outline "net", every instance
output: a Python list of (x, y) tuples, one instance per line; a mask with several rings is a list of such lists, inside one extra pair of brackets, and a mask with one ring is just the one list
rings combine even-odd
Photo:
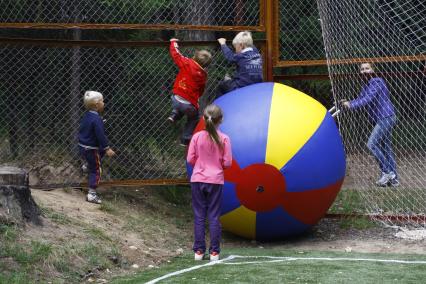
[[(426, 84), (425, 76), (426, 28), (426, 5), (424, 1), (384, 0), (317, 0), (321, 20), (323, 36), (334, 100), (338, 102), (343, 99), (353, 100), (359, 97), (363, 88), (373, 83), (360, 74), (360, 63), (372, 63), (377, 76), (382, 78), (389, 91), (392, 103), (395, 109), (397, 119), (391, 135), (391, 140), (396, 163), (396, 170), (400, 185), (396, 187), (377, 187), (376, 182), (382, 174), (370, 148), (377, 152), (371, 144), (367, 145), (371, 134), (376, 125), (368, 116), (368, 107), (377, 104), (377, 100), (365, 101), (367, 106), (353, 111), (344, 111), (339, 114), (338, 119), (340, 130), (343, 137), (347, 153), (347, 175), (345, 187), (351, 190), (356, 190), (365, 208), (356, 208), (367, 212), (377, 219), (389, 224), (400, 224), (425, 227), (426, 197)], [(377, 89), (370, 91), (377, 96), (381, 92)], [(381, 146), (387, 146), (381, 141)]]
[[(82, 96), (86, 90), (97, 90), (104, 94), (105, 104), (105, 128), (112, 147), (117, 153), (117, 157), (103, 159), (104, 178), (113, 180), (136, 179), (144, 180), (161, 179), (177, 179), (186, 177), (185, 158), (185, 149), (178, 144), (185, 118), (173, 126), (166, 121), (171, 112), (171, 97), (173, 84), (178, 70), (171, 60), (168, 49), (168, 43), (150, 47), (89, 47), (82, 43), (73, 47), (49, 47), (17, 44), (0, 46), (0, 54), (2, 81), (0, 87), (0, 160), (4, 163), (20, 166), (29, 170), (31, 174), (31, 182), (38, 185), (61, 184), (66, 185), (80, 180), (78, 176), (80, 163), (77, 145), (77, 136), (80, 120), (84, 111)], [(204, 48), (210, 50), (213, 56), (213, 64), (209, 66), (207, 89), (200, 101), (201, 109), (213, 99), (217, 85), (226, 72), (232, 73), (217, 45), (213, 43), (209, 46), (183, 46), (179, 49), (186, 57), (192, 57), (195, 50)]]

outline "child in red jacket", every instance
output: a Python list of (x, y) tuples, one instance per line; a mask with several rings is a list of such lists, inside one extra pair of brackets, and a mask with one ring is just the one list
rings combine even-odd
[(181, 145), (186, 147), (189, 143), (193, 132), (199, 120), (198, 103), (199, 98), (203, 95), (207, 79), (207, 73), (204, 68), (210, 64), (212, 55), (207, 50), (200, 50), (196, 51), (192, 59), (185, 57), (179, 52), (177, 43), (178, 39), (172, 38), (170, 41), (170, 53), (173, 60), (179, 69), (179, 72), (176, 77), (173, 88), (172, 101), (172, 114), (167, 118), (172, 124), (179, 120), (185, 115), (187, 119), (181, 138)]

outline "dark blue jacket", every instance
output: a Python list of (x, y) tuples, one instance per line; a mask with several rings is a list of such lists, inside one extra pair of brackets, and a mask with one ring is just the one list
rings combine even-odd
[(232, 79), (238, 87), (243, 87), (251, 84), (258, 83), (263, 81), (262, 59), (258, 50), (254, 47), (244, 52), (239, 53), (235, 53), (226, 45), (221, 45), (222, 51), (225, 57), (228, 61), (237, 65), (237, 69), (233, 79)]
[(80, 124), (79, 135), (79, 146), (88, 149), (99, 149), (101, 152), (109, 148), (109, 143), (105, 135), (104, 124), (102, 119), (99, 114), (95, 111), (87, 111), (84, 115), (82, 119)]
[(377, 77), (369, 80), (369, 82), (363, 88), (361, 92), (359, 97), (351, 101), (350, 102), (350, 108), (354, 109), (365, 106), (368, 112), (371, 119), (375, 122), (387, 117), (395, 115), (395, 111), (389, 95), (389, 91), (383, 79)]

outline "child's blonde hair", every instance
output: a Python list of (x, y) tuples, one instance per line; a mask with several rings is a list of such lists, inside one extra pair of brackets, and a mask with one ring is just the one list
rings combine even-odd
[(205, 122), (206, 130), (209, 134), (209, 135), (213, 142), (214, 142), (218, 145), (221, 150), (223, 150), (223, 145), (218, 134), (216, 129), (218, 125), (222, 122), (223, 117), (223, 113), (220, 107), (216, 105), (212, 104), (210, 104), (204, 109), (204, 113), (203, 114)]
[(253, 41), (251, 32), (247, 31), (244, 31), (239, 33), (234, 37), (232, 43), (235, 48), (238, 44), (241, 44), (243, 47), (244, 48), (253, 46)]
[(198, 50), (195, 52), (194, 59), (198, 64), (204, 68), (208, 66), (211, 62), (212, 60), (212, 56), (210, 52), (206, 50)]
[(83, 98), (86, 109), (91, 110), (95, 109), (98, 102), (103, 99), (103, 95), (99, 92), (95, 91), (86, 91)]

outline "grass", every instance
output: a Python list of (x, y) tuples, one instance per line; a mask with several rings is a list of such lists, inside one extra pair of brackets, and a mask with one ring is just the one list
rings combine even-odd
[[(301, 257), (362, 258), (391, 259), (418, 260), (426, 261), (424, 256), (347, 253), (313, 252), (304, 253), (274, 249), (245, 248), (247, 249), (229, 249), (220, 257), (225, 258), (231, 254), (250, 256), (255, 256), (259, 258), (240, 258), (226, 262), (235, 264), (219, 264), (212, 266), (208, 266), (162, 280), (160, 283), (190, 283), (195, 281), (199, 283), (390, 283), (420, 283), (425, 276), (426, 264), (405, 264), (342, 260), (336, 261), (314, 260), (305, 260), (270, 262), (271, 259), (260, 257), (267, 255), (281, 257)], [(198, 265), (208, 264), (208, 261), (194, 262), (192, 253), (174, 259), (169, 264), (162, 266), (158, 269), (151, 269), (135, 276), (117, 278), (111, 283), (143, 283), (162, 276), (166, 274)], [(259, 263), (247, 263), (253, 261), (259, 261)]]
[[(115, 273), (128, 273), (131, 264), (135, 261), (148, 262), (138, 255), (128, 255), (127, 233), (141, 240), (140, 248), (148, 249), (158, 247), (162, 249), (162, 260), (167, 256), (167, 249), (173, 252), (186, 245), (192, 227), (188, 223), (193, 221), (189, 204), (189, 189), (174, 186), (151, 189), (127, 189), (107, 190), (103, 195), (103, 204), (98, 207), (99, 213), (105, 212), (104, 219), (112, 223), (119, 218), (120, 225), (115, 224), (111, 227), (70, 216), (59, 208), (49, 207), (39, 204), (43, 216), (50, 220), (46, 223), (48, 235), (42, 234), (28, 235), (25, 229), (14, 226), (0, 224), (0, 283), (33, 283), (37, 282), (46, 283), (50, 281), (54, 283), (80, 283), (85, 275), (90, 271), (95, 271), (104, 278), (109, 278), (113, 274), (104, 272), (109, 269)], [(146, 254), (152, 261), (158, 257)], [(70, 190), (66, 188), (65, 193), (72, 194)]]
[(25, 272), (13, 272), (9, 273), (2, 270), (2, 272), (0, 272), (0, 283), (7, 283), (24, 284), (31, 283), (30, 279)]
[(367, 217), (349, 217), (345, 218), (342, 218), (339, 223), (339, 226), (344, 229), (349, 229), (353, 228), (354, 229), (363, 230), (378, 226), (378, 224)]
[[(46, 283), (50, 280), (54, 283), (79, 283), (89, 271), (98, 270), (101, 278), (109, 278), (114, 274), (105, 272), (108, 268), (115, 274), (133, 274), (127, 277), (115, 279), (115, 283), (142, 283), (172, 271), (193, 266), (192, 255), (188, 253), (159, 268), (147, 269), (149, 263), (157, 265), (159, 261), (166, 261), (171, 254), (166, 253), (183, 247), (186, 252), (192, 240), (192, 215), (190, 207), (190, 187), (177, 186), (151, 189), (114, 189), (103, 192), (103, 203), (96, 214), (103, 212), (102, 218), (110, 218), (109, 222), (120, 220), (119, 224), (115, 223), (112, 228), (68, 216), (60, 209), (42, 208), (43, 215), (54, 223), (53, 228), (66, 228), (62, 235), (54, 236), (55, 232), (48, 231), (52, 236), (26, 236), (24, 230), (18, 227), (0, 224), (0, 283)], [(202, 283), (241, 283), (245, 282), (276, 283), (330, 283), (348, 282), (359, 274), (364, 274), (361, 279), (367, 283), (380, 282), (380, 276), (386, 281), (396, 281), (388, 277), (393, 277), (403, 283), (418, 280), (421, 273), (415, 265), (396, 265), (373, 263), (367, 265), (356, 263), (347, 263), (298, 261), (298, 262), (261, 263), (256, 265), (220, 265), (195, 271), (166, 281), (163, 283), (187, 283), (196, 280)], [(342, 189), (331, 212), (340, 213), (353, 213), (363, 200), (358, 191)], [(279, 245), (272, 249), (238, 248), (226, 247), (222, 257), (232, 254), (253, 255), (300, 256), (297, 252), (282, 250)], [(132, 253), (138, 255), (136, 260), (125, 254), (129, 251), (126, 235), (130, 235), (142, 241), (137, 247), (147, 251), (153, 248), (161, 248), (162, 257), (148, 253), (140, 256), (138, 251)], [(341, 219), (342, 228), (367, 228), (376, 224), (366, 219)], [(310, 252), (301, 256), (357, 256), (354, 254), (318, 253)], [(145, 269), (142, 274), (133, 275), (134, 270), (129, 270), (132, 263), (142, 264), (140, 269)], [(235, 239), (236, 246), (252, 246), (248, 241)], [(376, 255), (381, 258), (410, 258), (411, 256)], [(223, 234), (228, 243), (234, 243), (228, 239), (236, 237)], [(374, 257), (374, 255), (357, 255), (364, 257)], [(117, 260), (112, 262), (112, 256)]]
[[(49, 240), (42, 241), (38, 240), (24, 240), (21, 237), (24, 232), (21, 227), (0, 224), (0, 283), (33, 283), (37, 281), (47, 282), (47, 279), (52, 279), (50, 274), (55, 275), (53, 283), (77, 283), (81, 281), (81, 276), (95, 268), (102, 270), (113, 267), (113, 265), (108, 257), (112, 255), (120, 257), (120, 253), (115, 243), (104, 231), (68, 217), (61, 213), (55, 212), (51, 209), (46, 208), (42, 208), (44, 215), (51, 220), (59, 225), (72, 226), (86, 233), (87, 237), (82, 240), (66, 240), (61, 244), (54, 243)], [(59, 273), (62, 277), (55, 276)]]
[(362, 195), (359, 191), (355, 190), (347, 189), (342, 189), (338, 194), (333, 204), (327, 213), (338, 214), (346, 214), (361, 213), (363, 212), (364, 202)]
[(99, 209), (99, 210), (103, 211), (107, 213), (115, 215), (117, 212), (117, 211), (113, 203), (109, 201), (105, 201), (105, 199), (100, 206)]
[(425, 189), (399, 188), (395, 190), (391, 188), (375, 188), (366, 190), (342, 189), (337, 196), (335, 201), (329, 211), (329, 213), (336, 214), (365, 214), (365, 212), (370, 212), (377, 211), (377, 213), (394, 215), (395, 214), (410, 214), (414, 212), (423, 212), (426, 208), (424, 204), (424, 195)]
[(56, 212), (53, 210), (52, 209), (40, 206), (39, 206), (43, 215), (44, 216), (48, 218), (54, 222), (58, 224), (65, 225), (69, 225), (73, 223), (73, 220), (62, 213)]
[(25, 266), (31, 265), (36, 263), (48, 257), (52, 250), (51, 246), (50, 244), (38, 241), (31, 241), (28, 246), (24, 246), (19, 242), (18, 237), (20, 230), (18, 227), (12, 226), (0, 225), (1, 239), (2, 241), (0, 245), (0, 257), (4, 257), (12, 258), (18, 263)]
[(84, 231), (90, 234), (94, 239), (101, 240), (109, 242), (113, 242), (113, 241), (103, 230), (96, 227), (89, 226), (85, 225)]
[[(37, 265), (48, 259), (52, 252), (52, 246), (47, 242), (32, 240), (27, 244), (20, 241), (19, 236), (23, 230), (18, 227), (0, 224), (0, 283), (30, 283), (31, 275), (33, 275), (35, 270), (37, 270)], [(1, 260), (8, 260), (6, 262)]]

